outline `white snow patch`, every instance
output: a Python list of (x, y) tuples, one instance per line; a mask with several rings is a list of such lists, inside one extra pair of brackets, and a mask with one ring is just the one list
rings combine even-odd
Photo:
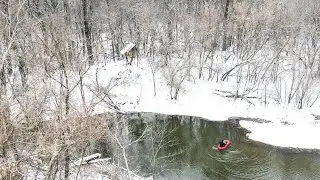
[(183, 90), (180, 94), (177, 101), (170, 99), (169, 89), (163, 76), (158, 72), (155, 74), (156, 78), (156, 89), (157, 95), (154, 96), (153, 82), (151, 71), (146, 61), (141, 61), (140, 67), (128, 67), (120, 66), (116, 63), (107, 64), (105, 72), (99, 72), (106, 78), (115, 73), (126, 69), (130, 72), (122, 75), (121, 79), (126, 80), (125, 86), (116, 87), (114, 91), (117, 95), (117, 99), (123, 111), (132, 112), (150, 112), (174, 115), (183, 115), (196, 116), (216, 121), (223, 121), (233, 116), (260, 118), (273, 122), (261, 124), (252, 122), (241, 121), (240, 125), (252, 131), (248, 138), (258, 141), (277, 146), (285, 147), (312, 148), (320, 149), (320, 141), (312, 141), (320, 136), (320, 128), (311, 114), (315, 114), (320, 109), (316, 106), (313, 108), (305, 108), (299, 111), (296, 107), (284, 106), (275, 103), (263, 104), (258, 99), (249, 99), (256, 105), (253, 105), (244, 100), (235, 100), (231, 98), (225, 98), (213, 93), (218, 89), (222, 90), (230, 87), (229, 83), (215, 83), (214, 81), (198, 80), (195, 83), (187, 81), (183, 84)]
[(284, 147), (294, 147), (310, 149), (320, 149), (320, 143), (316, 139), (320, 139), (320, 132), (319, 134), (320, 124), (312, 124), (302, 123), (290, 125), (284, 125), (277, 123), (271, 123), (261, 124), (252, 122), (244, 121), (240, 121), (240, 125), (245, 128), (253, 132), (249, 134), (249, 138), (258, 141), (277, 146)]

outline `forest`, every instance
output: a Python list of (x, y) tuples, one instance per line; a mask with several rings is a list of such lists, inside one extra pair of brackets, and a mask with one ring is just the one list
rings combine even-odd
[[(104, 103), (110, 110), (121, 111), (107, 89), (113, 85), (102, 87), (97, 80), (89, 85), (84, 79), (91, 68), (97, 65), (126, 60), (119, 52), (131, 41), (138, 47), (138, 56), (132, 66), (139, 66), (140, 61), (147, 58), (152, 72), (161, 71), (168, 82), (170, 98), (174, 101), (178, 99), (184, 81), (194, 82), (200, 79), (215, 82), (229, 82), (234, 90), (229, 93), (228, 97), (249, 99), (255, 93), (267, 104), (267, 97), (274, 99), (277, 103), (294, 106), (298, 109), (315, 106), (319, 103), (320, 85), (320, 3), (314, 0), (0, 0), (0, 6), (0, 125), (0, 179), (22, 179), (29, 175), (25, 170), (29, 167), (37, 168), (44, 172), (46, 179), (70, 179), (71, 162), (83, 154), (93, 152), (95, 142), (105, 140), (113, 146), (121, 144), (118, 138), (110, 140), (112, 129), (108, 129), (109, 120), (116, 119), (113, 115), (90, 115), (92, 107), (99, 103)], [(81, 100), (74, 100), (71, 96), (79, 96)], [(89, 91), (96, 96), (85, 95)], [(153, 91), (156, 97), (156, 86)]]

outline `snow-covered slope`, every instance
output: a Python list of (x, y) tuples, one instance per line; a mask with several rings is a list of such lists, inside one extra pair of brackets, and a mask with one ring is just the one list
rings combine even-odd
[[(259, 99), (250, 99), (250, 103), (246, 100), (221, 97), (221, 90), (228, 90), (229, 85), (228, 82), (216, 83), (214, 81), (198, 80), (196, 82), (184, 81), (181, 92), (177, 100), (171, 100), (170, 97), (166, 79), (158, 71), (155, 75), (156, 87), (156, 96), (154, 96), (153, 80), (151, 70), (146, 61), (142, 61), (139, 66), (126, 67), (120, 62), (109, 63), (99, 69), (99, 76), (102, 82), (108, 82), (111, 77), (116, 79), (117, 85), (113, 88), (111, 92), (114, 96), (114, 101), (120, 106), (122, 111), (151, 112), (175, 115), (186, 115), (202, 117), (215, 121), (221, 121), (226, 120), (232, 116), (261, 118), (271, 121), (271, 123), (258, 123), (245, 121), (241, 121), (240, 125), (250, 130), (249, 138), (258, 141), (273, 145), (285, 147), (292, 147), (316, 149), (320, 149), (320, 141), (314, 141), (313, 139), (320, 139), (320, 124), (315, 121), (312, 113), (316, 114), (317, 110), (315, 105), (313, 109), (309, 108), (305, 108), (301, 110), (288, 106), (284, 107), (270, 100), (268, 104), (261, 103)], [(104, 107), (97, 105), (92, 113), (101, 113), (105, 111)], [(94, 79), (93, 72), (88, 74), (87, 79)], [(96, 70), (96, 66), (92, 69)]]

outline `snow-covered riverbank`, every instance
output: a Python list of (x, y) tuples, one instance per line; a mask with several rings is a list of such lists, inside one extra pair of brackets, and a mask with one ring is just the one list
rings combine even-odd
[[(112, 93), (115, 97), (114, 101), (120, 106), (122, 111), (129, 112), (150, 112), (174, 115), (185, 115), (202, 117), (215, 121), (221, 121), (226, 120), (230, 117), (235, 116), (261, 118), (272, 122), (260, 124), (255, 122), (241, 121), (240, 125), (252, 132), (247, 136), (251, 139), (276, 146), (287, 147), (292, 147), (312, 149), (320, 149), (320, 142), (312, 139), (320, 139), (320, 121), (318, 123), (312, 114), (317, 114), (318, 106), (312, 108), (306, 108), (299, 110), (295, 107), (283, 106), (277, 104), (271, 100), (268, 100), (268, 104), (266, 105), (256, 98), (250, 99), (250, 103), (246, 100), (222, 97), (224, 94), (220, 91), (228, 91), (231, 87), (226, 83), (216, 83), (213, 81), (200, 80), (190, 81), (184, 81), (178, 100), (170, 100), (169, 89), (166, 83), (166, 79), (158, 71), (155, 75), (156, 87), (156, 96), (154, 96), (153, 80), (151, 71), (146, 61), (142, 61), (139, 66), (125, 67), (122, 62), (110, 63), (98, 70), (101, 81), (108, 82), (111, 77), (117, 79), (118, 85), (112, 89)], [(97, 105), (94, 111), (96, 113), (100, 113), (105, 111), (105, 107)], [(95, 70), (86, 76), (90, 79), (94, 79), (93, 74), (97, 71)]]

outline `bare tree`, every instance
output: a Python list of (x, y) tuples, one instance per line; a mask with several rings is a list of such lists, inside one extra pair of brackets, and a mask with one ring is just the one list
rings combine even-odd
[(170, 89), (170, 98), (173, 100), (177, 100), (178, 98), (179, 93), (182, 87), (182, 84), (186, 79), (188, 75), (188, 65), (186, 65), (184, 61), (180, 59), (181, 60), (174, 61), (170, 61), (165, 71), (163, 71), (163, 76), (167, 79), (167, 83)]
[(87, 53), (88, 53), (89, 63), (90, 64), (92, 65), (93, 63), (93, 53), (92, 42), (91, 25), (89, 24), (91, 17), (92, 12), (92, 8), (91, 1), (87, 0), (82, 0), (82, 6), (83, 20), (84, 32), (86, 41), (85, 41)]

